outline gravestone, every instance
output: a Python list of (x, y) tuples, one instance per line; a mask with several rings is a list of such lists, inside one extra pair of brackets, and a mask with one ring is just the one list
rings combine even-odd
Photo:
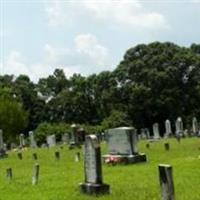
[(119, 162), (131, 163), (144, 162), (146, 161), (146, 155), (138, 152), (137, 143), (137, 136), (136, 129), (132, 127), (120, 127), (118, 128), (110, 129), (107, 131), (108, 143), (108, 154), (103, 156), (104, 160), (108, 163), (110, 158), (117, 160), (119, 160)]
[(33, 131), (29, 131), (30, 147), (32, 148), (36, 148), (37, 146), (37, 144), (35, 140)]
[(56, 138), (55, 134), (51, 135), (50, 135), (46, 137), (46, 140), (49, 147), (55, 147), (56, 145)]
[(72, 131), (70, 135), (70, 143), (69, 141), (70, 145), (70, 148), (72, 148), (76, 146), (79, 146), (78, 138), (77, 134), (77, 130), (78, 128), (76, 124), (73, 124), (71, 125)]
[(85, 181), (85, 182), (80, 184), (80, 188), (81, 192), (89, 194), (99, 195), (102, 194), (109, 193), (109, 185), (103, 183), (102, 173), (101, 158), (101, 152), (100, 145), (96, 136), (94, 135), (87, 135), (85, 139), (84, 154), (85, 152), (84, 161)]
[(153, 132), (154, 138), (155, 140), (160, 139), (159, 126), (159, 124), (158, 123), (154, 123), (153, 126)]
[(62, 135), (62, 140), (63, 144), (66, 144), (64, 145), (69, 144), (69, 135), (70, 134), (66, 133)]
[(150, 132), (148, 128), (144, 128), (144, 131), (147, 139), (150, 139)]
[(147, 139), (146, 132), (145, 134), (145, 129), (143, 127), (140, 131), (141, 139)]
[(194, 135), (198, 135), (199, 127), (198, 126), (198, 122), (196, 117), (194, 117), (192, 121), (192, 131)]
[(32, 185), (34, 185), (38, 184), (39, 174), (39, 164), (37, 163), (33, 166), (33, 170), (32, 181)]
[(7, 168), (6, 171), (6, 176), (9, 183), (11, 182), (13, 174), (12, 173), (12, 168)]
[(7, 155), (4, 147), (3, 136), (3, 132), (0, 128), (0, 158), (4, 158), (8, 156)]
[(75, 162), (79, 162), (80, 160), (80, 152), (77, 152), (75, 155)]
[(20, 148), (24, 147), (25, 145), (25, 143), (24, 134), (20, 134), (19, 137)]
[(165, 136), (166, 138), (170, 136), (171, 135), (172, 135), (171, 123), (170, 120), (167, 119), (165, 122)]
[(166, 165), (160, 164), (159, 167), (159, 174), (160, 180), (161, 192), (162, 200), (175, 200), (174, 190), (174, 186), (172, 174), (172, 166), (168, 165)]
[(176, 126), (176, 137), (180, 138), (181, 137), (183, 136), (183, 125), (182, 118), (180, 117), (178, 117), (176, 121), (175, 128)]

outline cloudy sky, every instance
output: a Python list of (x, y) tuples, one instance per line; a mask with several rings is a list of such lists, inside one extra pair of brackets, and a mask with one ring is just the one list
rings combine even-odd
[(0, 74), (28, 74), (32, 81), (37, 81), (41, 77), (46, 77), (53, 72), (55, 68), (63, 68), (68, 77), (74, 73), (79, 73), (86, 75), (99, 72), (105, 70), (113, 70), (122, 59), (124, 54), (127, 49), (141, 43), (149, 43), (155, 41), (170, 41), (178, 44), (182, 46), (189, 46), (193, 43), (200, 43), (200, 0), (125, 0), (121, 1), (115, 0), (0, 0)]

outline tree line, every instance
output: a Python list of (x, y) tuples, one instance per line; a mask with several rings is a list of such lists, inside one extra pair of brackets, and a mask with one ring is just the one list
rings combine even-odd
[(163, 123), (164, 120), (169, 119), (173, 121), (180, 115), (188, 125), (194, 115), (198, 118), (200, 111), (200, 44), (193, 44), (189, 47), (182, 47), (170, 42), (162, 43), (158, 42), (147, 44), (140, 44), (127, 50), (122, 60), (113, 71), (104, 71), (98, 74), (93, 74), (86, 77), (79, 74), (75, 74), (68, 79), (62, 69), (56, 69), (53, 74), (45, 78), (40, 78), (37, 83), (33, 83), (27, 75), (20, 75), (16, 77), (13, 75), (0, 75), (0, 128), (4, 130), (7, 140), (13, 140), (21, 131), (26, 133), (30, 130), (33, 130), (40, 126), (41, 128), (41, 123), (52, 124), (70, 124), (74, 123), (90, 126), (89, 131), (94, 130), (90, 127), (98, 127), (98, 130), (119, 126), (133, 126), (137, 128), (151, 127), (154, 122)]

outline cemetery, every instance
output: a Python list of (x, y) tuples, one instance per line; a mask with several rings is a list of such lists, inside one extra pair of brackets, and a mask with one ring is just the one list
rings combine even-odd
[(0, 200), (200, 200), (200, 12), (200, 0), (155, 1), (125, 0), (0, 0), (0, 139)]

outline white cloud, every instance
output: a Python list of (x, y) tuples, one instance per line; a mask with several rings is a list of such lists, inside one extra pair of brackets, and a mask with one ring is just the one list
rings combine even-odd
[[(126, 28), (132, 28), (157, 29), (168, 29), (169, 27), (168, 23), (163, 15), (157, 12), (147, 11), (139, 0), (131, 0), (133, 1), (127, 0), (120, 1), (108, 0), (83, 0), (78, 2), (74, 1), (64, 1), (54, 0), (46, 4), (46, 12), (49, 20), (49, 24), (54, 24), (55, 26), (66, 25), (69, 18), (78, 17), (83, 17), (95, 19), (99, 21), (105, 21), (108, 26), (113, 25), (119, 25), (126, 26)], [(73, 15), (71, 14), (73, 11)]]
[(45, 62), (48, 63), (56, 63), (63, 59), (63, 57), (70, 53), (70, 50), (67, 48), (60, 48), (54, 47), (50, 44), (45, 44), (44, 48), (45, 54)]
[(99, 43), (97, 39), (94, 35), (90, 34), (79, 34), (75, 39), (76, 50), (80, 53), (89, 57), (96, 65), (100, 66), (106, 63), (106, 61), (108, 58), (108, 49), (100, 44)]

